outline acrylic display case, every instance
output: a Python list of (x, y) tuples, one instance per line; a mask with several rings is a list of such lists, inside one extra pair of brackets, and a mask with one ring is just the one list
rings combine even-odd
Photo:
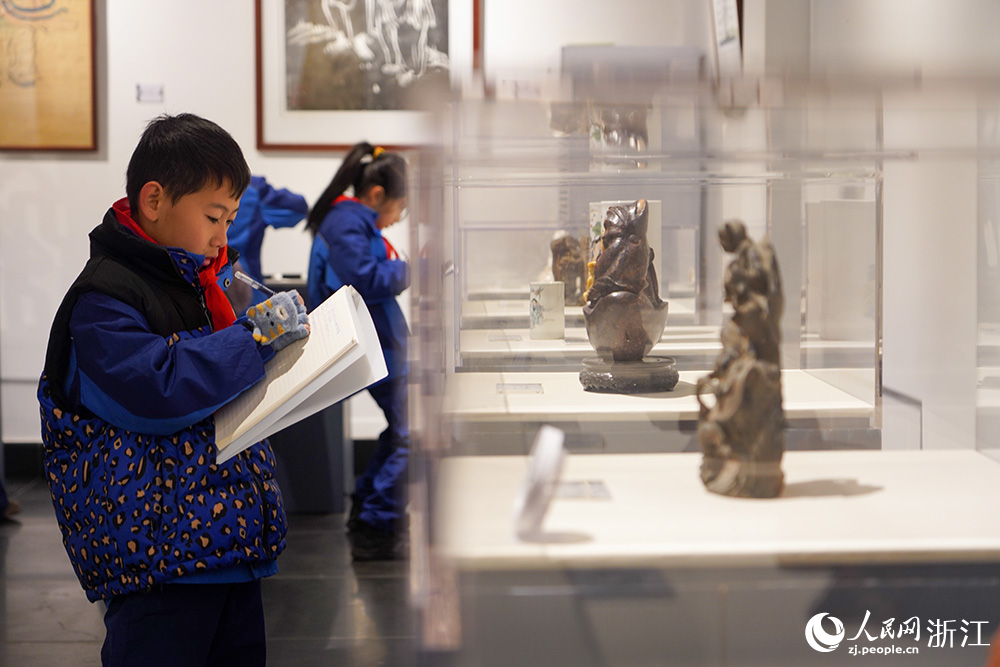
[[(458, 664), (742, 664), (848, 664), (861, 649), (891, 646), (884, 631), (916, 616), (925, 633), (894, 642), (908, 652), (879, 664), (978, 664), (1000, 617), (990, 599), (1000, 591), (1000, 522), (996, 518), (1000, 472), (991, 440), (996, 337), (997, 196), (995, 86), (978, 82), (956, 97), (952, 84), (935, 91), (904, 83), (755, 81), (738, 106), (708, 83), (684, 77), (650, 86), (557, 87), (532, 99), (463, 100), (452, 107), (445, 147), (416, 154), (414, 247), (420, 247), (420, 278), (415, 285), (413, 423), (414, 600), (423, 612), (423, 637), (430, 652), (443, 651)], [(714, 367), (729, 306), (722, 301), (725, 255), (718, 243), (718, 227), (732, 218), (743, 220), (753, 238), (769, 237), (778, 255), (785, 297), (781, 349), (786, 436), (785, 491), (775, 500), (745, 500), (712, 495), (700, 484), (695, 384)], [(656, 203), (649, 240), (659, 259), (660, 295), (670, 303), (665, 332), (650, 354), (674, 358), (681, 377), (675, 390), (650, 395), (585, 392), (579, 380), (584, 358), (593, 357), (580, 306), (566, 304), (564, 338), (540, 340), (530, 337), (528, 285), (552, 277), (550, 242), (558, 236), (587, 237), (595, 204), (642, 198)], [(543, 424), (562, 430), (565, 463), (554, 482), (543, 530), (529, 538), (516, 535), (513, 508), (532, 475), (532, 443)], [(819, 649), (806, 636), (820, 613), (838, 618), (848, 632), (836, 654)], [(951, 620), (953, 648), (927, 643), (934, 620)], [(625, 116), (633, 140), (609, 129), (607, 118)], [(965, 279), (971, 294), (949, 296), (952, 285)], [(924, 348), (937, 346), (943, 358), (929, 359)]]

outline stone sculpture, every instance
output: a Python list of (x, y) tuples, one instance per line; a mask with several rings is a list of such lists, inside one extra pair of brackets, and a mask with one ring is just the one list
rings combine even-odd
[(554, 280), (564, 283), (565, 305), (570, 306), (582, 306), (585, 302), (583, 297), (586, 284), (587, 245), (587, 236), (578, 239), (568, 234), (564, 233), (552, 240), (550, 244)]
[[(773, 247), (767, 240), (755, 243), (747, 235), (745, 225), (740, 221), (729, 221), (720, 228), (719, 237), (723, 250), (735, 255), (724, 272), (724, 300), (732, 305), (734, 313), (721, 330), (722, 351), (712, 372), (697, 382), (699, 409), (698, 441), (702, 452), (701, 479), (709, 491), (730, 496), (763, 498), (778, 496), (785, 485), (781, 462), (785, 448), (780, 366), (780, 320), (784, 309), (780, 273)], [(702, 393), (714, 393), (715, 403), (709, 408), (702, 399)]]
[(648, 209), (646, 200), (640, 199), (628, 206), (618, 205), (610, 207), (603, 223), (603, 234), (598, 242), (599, 253), (588, 269), (588, 289), (583, 310), (589, 340), (600, 359), (584, 361), (587, 366), (581, 374), (580, 380), (588, 390), (621, 393), (668, 391), (676, 385), (678, 374), (673, 368), (674, 360), (668, 357), (644, 359), (663, 333), (669, 305), (659, 297), (658, 281), (653, 264), (653, 251), (647, 244)]
[(596, 119), (592, 120), (592, 125), (599, 129), (600, 135), (607, 146), (642, 152), (646, 150), (649, 141), (647, 123), (648, 108), (644, 106), (620, 106), (608, 107), (604, 106), (596, 110)]

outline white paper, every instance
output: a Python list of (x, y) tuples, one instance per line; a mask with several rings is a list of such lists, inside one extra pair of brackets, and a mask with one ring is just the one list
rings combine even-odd
[(343, 368), (334, 378), (315, 392), (274, 424), (270, 433), (279, 431), (303, 419), (360, 391), (385, 377), (387, 373), (384, 358), (372, 319), (360, 296), (355, 293), (354, 298), (359, 306), (351, 311), (361, 344), (350, 350), (337, 362), (337, 366)]
[(251, 388), (220, 409), (215, 413), (217, 461), (222, 462), (263, 438), (322, 409), (384, 377), (387, 373), (375, 330), (365, 304), (353, 287), (344, 286), (308, 315), (311, 332), (307, 338), (293, 343), (278, 352), (265, 368), (265, 377)]

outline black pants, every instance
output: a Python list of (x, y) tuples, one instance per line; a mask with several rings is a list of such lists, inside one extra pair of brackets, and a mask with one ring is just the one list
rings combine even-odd
[(107, 634), (102, 650), (102, 663), (105, 667), (134, 666), (149, 667), (168, 666), (217, 666), (264, 667), (266, 660), (264, 625), (260, 580), (251, 582), (228, 584), (169, 584), (155, 587), (152, 591), (121, 596), (111, 600), (105, 615)]

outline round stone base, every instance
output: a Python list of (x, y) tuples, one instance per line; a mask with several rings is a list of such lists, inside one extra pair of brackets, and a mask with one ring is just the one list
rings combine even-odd
[(594, 392), (626, 394), (666, 392), (672, 390), (678, 382), (679, 374), (675, 367), (675, 359), (671, 357), (646, 357), (640, 361), (628, 362), (607, 362), (599, 358), (588, 358), (583, 360), (585, 368), (578, 375), (585, 390)]

